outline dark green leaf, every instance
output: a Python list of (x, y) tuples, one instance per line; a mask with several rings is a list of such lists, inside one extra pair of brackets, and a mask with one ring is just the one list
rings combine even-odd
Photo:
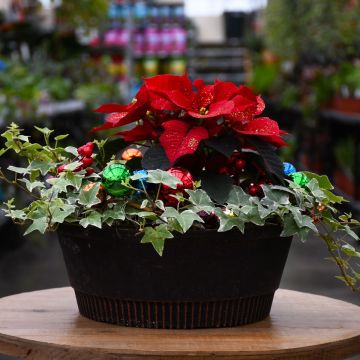
[(142, 160), (142, 164), (143, 168), (149, 170), (160, 169), (164, 170), (170, 168), (171, 165), (169, 160), (166, 155), (165, 151), (161, 145), (156, 144), (147, 150), (144, 155)]
[(257, 137), (247, 137), (249, 142), (254, 145), (259, 154), (263, 159), (266, 166), (269, 172), (275, 175), (280, 179), (283, 179), (284, 176), (283, 171), (283, 163), (280, 159), (276, 153), (276, 148), (261, 139)]
[(205, 140), (206, 145), (207, 145), (212, 148), (221, 153), (227, 157), (230, 157), (231, 155), (239, 144), (239, 140), (235, 137), (235, 135), (231, 133), (227, 133), (227, 134), (215, 137), (213, 137), (207, 140)]
[(201, 176), (201, 181), (202, 187), (210, 197), (210, 198), (214, 200), (220, 204), (224, 204), (228, 198), (230, 192), (232, 187), (233, 183), (232, 179), (228, 176), (223, 174), (219, 174), (207, 172)]
[(104, 159), (101, 160), (105, 163), (109, 162), (111, 158), (114, 154), (118, 153), (127, 146), (126, 142), (121, 138), (120, 137), (109, 141), (104, 142), (102, 147), (105, 155)]

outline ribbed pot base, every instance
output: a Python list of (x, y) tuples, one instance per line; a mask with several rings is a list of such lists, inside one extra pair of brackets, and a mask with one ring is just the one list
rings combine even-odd
[(75, 290), (76, 297), (80, 313), (84, 316), (93, 320), (103, 322), (116, 324), (124, 326), (150, 328), (175, 329), (212, 328), (221, 327), (230, 327), (242, 325), (262, 320), (269, 315), (273, 299), (274, 293), (237, 299), (205, 302), (155, 302), (129, 301), (103, 297), (86, 294)]

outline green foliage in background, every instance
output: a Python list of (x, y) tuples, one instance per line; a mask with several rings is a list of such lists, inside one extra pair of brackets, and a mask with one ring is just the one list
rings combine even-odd
[(46, 103), (54, 101), (62, 101), (70, 99), (75, 99), (82, 100), (91, 111), (102, 103), (119, 101), (120, 95), (118, 87), (116, 85), (116, 79), (106, 71), (107, 59), (94, 63), (90, 58), (81, 58), (64, 61), (60, 63), (49, 60), (40, 60), (25, 64), (15, 61), (8, 61), (8, 66), (0, 72), (0, 118), (2, 118), (8, 123), (15, 120), (25, 120), (38, 118), (37, 111), (41, 103)]
[(264, 34), (267, 47), (276, 54), (284, 58), (298, 59), (309, 54), (316, 54), (323, 59), (337, 59), (353, 53), (355, 49), (355, 44), (360, 40), (359, 27), (360, 4), (357, 1), (352, 3), (347, 0), (298, 0), (294, 1), (284, 0), (269, 0), (267, 7), (264, 12), (265, 26), (265, 32)]
[(62, 0), (60, 5), (57, 9), (57, 16), (61, 22), (65, 23), (74, 27), (81, 27), (87, 29), (96, 28), (100, 26), (102, 22), (106, 20), (108, 11), (109, 1), (107, 0)]

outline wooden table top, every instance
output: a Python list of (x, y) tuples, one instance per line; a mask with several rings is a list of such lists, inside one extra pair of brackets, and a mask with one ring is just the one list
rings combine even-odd
[(0, 352), (28, 359), (74, 359), (78, 360), (107, 359), (182, 359), (186, 358), (201, 359), (218, 357), (222, 359), (342, 359), (348, 356), (360, 353), (360, 307), (344, 302), (321, 296), (287, 290), (277, 290), (270, 318), (260, 322), (235, 328), (188, 330), (167, 330), (130, 328), (91, 321), (79, 315), (72, 288), (59, 288), (14, 295), (0, 299)]

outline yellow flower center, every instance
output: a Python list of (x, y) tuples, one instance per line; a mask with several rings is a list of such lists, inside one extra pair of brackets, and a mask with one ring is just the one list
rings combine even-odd
[(201, 107), (199, 111), (200, 114), (203, 115), (207, 115), (209, 111), (209, 109), (208, 111), (205, 107)]

